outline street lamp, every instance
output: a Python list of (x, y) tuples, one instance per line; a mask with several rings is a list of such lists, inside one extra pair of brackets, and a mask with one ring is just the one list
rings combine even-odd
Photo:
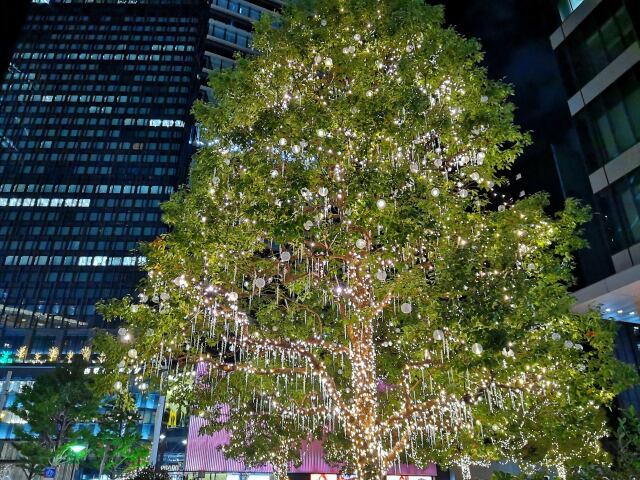
[(79, 457), (82, 452), (88, 447), (82, 444), (72, 444), (67, 447), (72, 452), (73, 456), (71, 479), (74, 480), (76, 471), (76, 460), (79, 464)]

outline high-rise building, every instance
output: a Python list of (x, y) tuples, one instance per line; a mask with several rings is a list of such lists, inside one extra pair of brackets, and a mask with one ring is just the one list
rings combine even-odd
[[(199, 94), (209, 13), (206, 0), (34, 0), (0, 87), (0, 411), (8, 407), (22, 385), (73, 354), (96, 359), (87, 348), (96, 329), (106, 327), (94, 308), (97, 301), (131, 294), (142, 275), (140, 265), (145, 262), (138, 243), (152, 240), (165, 231), (159, 205), (185, 181), (194, 147), (190, 143), (194, 123), (189, 110)], [(142, 436), (151, 439), (156, 425), (158, 394), (135, 392), (142, 417)], [(3, 457), (12, 454), (5, 441), (13, 436), (12, 415), (0, 413), (0, 439)]]
[[(618, 357), (630, 363), (640, 366), (640, 41), (640, 3), (634, 0), (561, 0), (556, 3), (561, 23), (549, 38), (559, 61), (568, 98), (568, 106), (575, 124), (582, 153), (572, 158), (561, 154), (556, 157), (566, 193), (586, 199), (594, 208), (594, 220), (589, 227), (592, 249), (581, 252), (581, 268), (584, 286), (575, 293), (578, 310), (585, 310), (593, 306), (600, 306), (605, 316), (621, 323), (617, 348)], [(619, 403), (640, 405), (640, 388), (622, 394)]]

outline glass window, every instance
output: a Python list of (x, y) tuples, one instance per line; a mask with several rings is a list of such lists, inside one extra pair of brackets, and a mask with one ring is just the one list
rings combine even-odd
[(578, 130), (586, 154), (588, 169), (590, 173), (596, 170), (640, 141), (640, 66), (636, 66), (634, 70), (621, 77), (618, 81), (590, 103), (581, 111), (576, 116)]
[(617, 252), (634, 244), (640, 242), (640, 169), (637, 169), (616, 182), (609, 188), (597, 194), (597, 201), (604, 218), (611, 247), (613, 252)]
[(622, 0), (614, 0), (610, 2), (604, 2), (593, 11), (568, 38), (559, 46), (559, 60), (562, 65), (563, 80), (568, 91), (572, 94), (585, 85), (592, 79), (637, 39), (630, 15), (626, 7), (622, 4)]

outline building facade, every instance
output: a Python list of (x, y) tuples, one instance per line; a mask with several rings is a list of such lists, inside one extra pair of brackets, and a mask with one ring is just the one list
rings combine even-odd
[[(24, 384), (77, 354), (95, 362), (90, 343), (94, 332), (106, 326), (96, 311), (97, 301), (132, 294), (142, 275), (140, 267), (145, 261), (138, 244), (151, 241), (166, 230), (161, 220), (160, 204), (185, 182), (194, 147), (189, 142), (193, 125), (190, 109), (200, 90), (208, 12), (205, 0), (138, 0), (134, 2), (115, 0), (34, 0), (0, 87), (0, 408), (0, 439), (3, 459), (11, 459), (12, 417), (4, 412)], [(151, 441), (158, 426), (159, 396), (153, 393), (134, 392), (141, 417), (141, 435)]]
[[(630, 363), (640, 366), (640, 62), (640, 3), (632, 0), (559, 0), (557, 6), (561, 23), (551, 36), (550, 41), (559, 61), (568, 98), (568, 106), (575, 123), (581, 151), (577, 160), (559, 154), (557, 161), (565, 185), (570, 184), (577, 188), (569, 189), (569, 194), (580, 196), (594, 206), (594, 220), (589, 227), (592, 249), (581, 252), (584, 286), (574, 294), (578, 301), (577, 310), (584, 310), (598, 305), (605, 316), (621, 323), (617, 348), (618, 357)], [(624, 406), (631, 404), (640, 405), (640, 390), (636, 389), (622, 395), (619, 402)]]

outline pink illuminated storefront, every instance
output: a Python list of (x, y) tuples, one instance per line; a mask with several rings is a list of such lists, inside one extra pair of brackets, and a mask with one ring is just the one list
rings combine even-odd
[[(226, 459), (218, 447), (225, 444), (228, 440), (228, 434), (223, 430), (212, 435), (201, 436), (197, 433), (204, 424), (204, 420), (198, 417), (191, 417), (186, 449), (185, 472), (195, 474), (195, 478), (222, 480), (267, 480), (272, 470), (269, 465), (257, 468), (247, 469), (242, 462)], [(307, 478), (311, 480), (338, 480), (338, 469), (324, 463), (322, 445), (320, 441), (313, 441), (302, 455), (302, 462), (300, 466), (292, 468), (290, 473), (300, 478)], [(431, 465), (426, 469), (419, 469), (410, 465), (402, 465), (389, 472), (388, 480), (434, 480), (437, 474), (435, 465)]]

